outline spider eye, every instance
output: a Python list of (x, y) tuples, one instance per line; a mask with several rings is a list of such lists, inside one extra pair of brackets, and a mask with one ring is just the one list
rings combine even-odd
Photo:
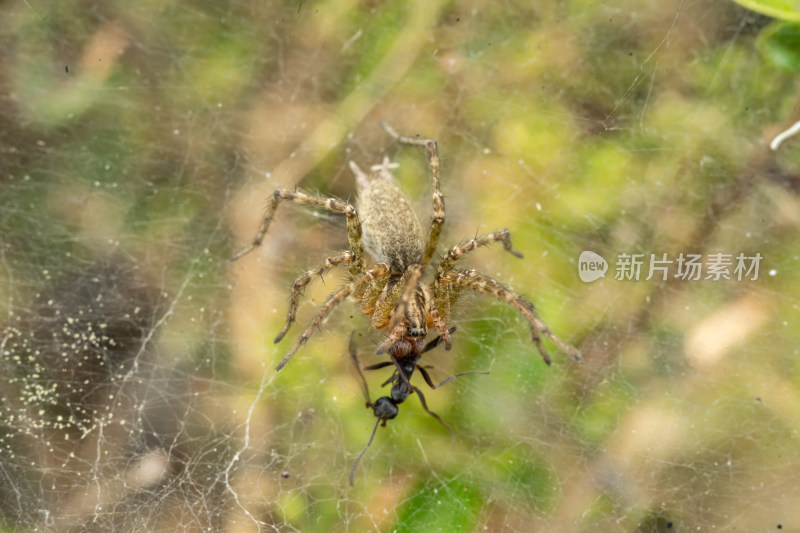
[(377, 399), (372, 407), (374, 415), (381, 420), (387, 420), (395, 418), (399, 412), (398, 408), (392, 400), (388, 397), (384, 396)]
[(407, 328), (407, 332), (408, 336), (413, 337), (422, 337), (426, 335), (427, 331), (423, 325), (419, 324), (412, 324)]

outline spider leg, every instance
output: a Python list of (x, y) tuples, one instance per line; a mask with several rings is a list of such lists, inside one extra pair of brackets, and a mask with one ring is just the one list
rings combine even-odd
[(532, 335), (538, 350), (545, 361), (548, 365), (552, 362), (541, 341), (540, 335), (546, 336), (575, 361), (579, 361), (581, 357), (579, 351), (568, 345), (549, 330), (545, 323), (538, 317), (534, 309), (533, 304), (506, 288), (490, 277), (474, 269), (471, 269), (463, 273), (451, 270), (442, 273), (439, 277), (441, 281), (463, 287), (494, 296), (499, 299), (504, 300), (518, 310), (530, 323)]
[(423, 267), (429, 263), (436, 248), (445, 218), (445, 208), (443, 196), (440, 189), (440, 165), (437, 141), (430, 139), (399, 135), (394, 129), (382, 120), (380, 126), (398, 143), (425, 147), (431, 174), (432, 183), (433, 215), (431, 222), (431, 229), (428, 242), (422, 262)]
[(308, 339), (327, 316), (333, 308), (362, 286), (381, 276), (388, 275), (389, 271), (389, 266), (385, 263), (377, 263), (353, 281), (331, 294), (326, 302), (294, 345), (279, 363), (276, 368), (277, 371), (281, 370), (288, 362), (295, 353), (306, 343)]
[(334, 213), (345, 214), (347, 221), (349, 246), (354, 255), (350, 265), (350, 273), (354, 276), (361, 274), (364, 270), (364, 257), (361, 227), (357, 214), (356, 208), (346, 202), (333, 198), (306, 194), (302, 192), (279, 188), (275, 190), (268, 200), (265, 212), (256, 235), (251, 244), (242, 249), (231, 257), (230, 262), (235, 261), (261, 245), (279, 203), (285, 199), (300, 204), (325, 209)]
[(280, 342), (288, 331), (291, 326), (295, 321), (299, 298), (303, 289), (315, 278), (322, 275), (326, 272), (345, 262), (349, 263), (353, 261), (355, 254), (351, 251), (343, 251), (329, 257), (325, 260), (324, 264), (299, 276), (293, 283), (289, 308), (285, 325), (273, 341), (276, 343)]
[(384, 304), (385, 301), (390, 300), (396, 301), (397, 297), (395, 294), (399, 292), (400, 287), (397, 283), (387, 288), (392, 276), (388, 270), (383, 274), (378, 276), (364, 287), (354, 292), (355, 298), (361, 302), (360, 307), (365, 314), (371, 317), (372, 326), (376, 329), (380, 329), (386, 326), (389, 320), (389, 313), (388, 308)]
[[(450, 334), (455, 331), (455, 327), (448, 330), (446, 325), (435, 305), (432, 305), (429, 313), (433, 323), (434, 327), (436, 327), (440, 334), (435, 340), (438, 341), (444, 342), (446, 351), (451, 349), (451, 339)], [(427, 345), (423, 352), (428, 350)]]
[(394, 329), (390, 334), (376, 349), (375, 353), (379, 355), (388, 352), (391, 347), (399, 340), (405, 336), (405, 328), (399, 327)]
[(477, 374), (485, 375), (491, 373), (488, 371), (467, 371), (455, 374), (447, 378), (437, 385), (434, 385), (432, 380), (429, 374), (425, 368), (417, 364), (417, 369), (419, 370), (427, 384), (434, 390), (439, 388), (449, 383), (458, 377), (466, 375), (470, 375)]
[[(421, 265), (412, 265), (407, 269), (404, 277), (405, 287), (394, 309), (394, 313), (389, 325), (389, 331), (394, 331), (401, 323), (405, 317), (408, 306), (418, 287), (418, 282), (422, 275), (423, 270)], [(425, 320), (424, 316), (416, 317), (420, 324), (424, 324)], [(412, 328), (416, 324), (407, 324)]]
[(452, 269), (457, 261), (465, 254), (473, 251), (479, 247), (488, 245), (498, 241), (503, 243), (504, 249), (516, 257), (521, 258), (522, 254), (513, 248), (508, 230), (505, 228), (480, 236), (452, 247), (441, 261), (433, 282), (434, 302), (433, 308), (438, 314), (431, 313), (435, 326), (442, 332), (449, 317), (449, 310), (459, 296), (459, 290), (451, 285), (442, 283), (441, 278), (442, 274)]
[(485, 246), (498, 241), (503, 243), (504, 249), (516, 257), (522, 258), (522, 254), (513, 248), (511, 243), (509, 231), (505, 228), (493, 232), (479, 236), (466, 242), (453, 246), (442, 260), (437, 271), (437, 280), (443, 273), (452, 269), (461, 256), (472, 251), (478, 247)]

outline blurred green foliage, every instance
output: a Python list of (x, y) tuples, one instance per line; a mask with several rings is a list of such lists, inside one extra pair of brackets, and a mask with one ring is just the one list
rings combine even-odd
[(800, 11), (795, 3), (789, 0), (733, 0), (739, 4), (758, 13), (784, 20), (800, 22)]
[(762, 33), (757, 45), (765, 59), (774, 65), (788, 72), (793, 73), (800, 71), (800, 25), (792, 23), (774, 23)]

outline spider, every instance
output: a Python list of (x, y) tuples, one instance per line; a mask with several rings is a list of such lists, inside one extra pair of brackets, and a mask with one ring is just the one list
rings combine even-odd
[[(350, 249), (332, 254), (320, 266), (301, 275), (293, 282), (286, 323), (273, 342), (280, 342), (294, 322), (301, 293), (312, 280), (343, 264), (348, 264), (350, 280), (331, 294), (292, 347), (277, 365), (276, 370), (280, 371), (307, 341), (335, 307), (351, 295), (356, 299), (376, 330), (387, 328), (387, 337), (375, 353), (388, 353), (406, 387), (414, 390), (400, 361), (407, 357), (422, 355), (425, 350), (424, 338), (429, 330), (435, 329), (449, 351), (452, 338), (447, 327), (452, 306), (465, 288), (487, 294), (504, 301), (519, 311), (529, 324), (534, 342), (545, 363), (552, 364), (540, 337), (545, 336), (576, 361), (581, 359), (579, 353), (552, 333), (535, 312), (533, 304), (477, 269), (455, 270), (456, 263), (467, 253), (495, 242), (501, 242), (505, 250), (518, 258), (523, 256), (512, 247), (509, 231), (505, 228), (470, 239), (452, 247), (439, 262), (431, 283), (422, 283), (421, 279), (435, 252), (445, 218), (444, 200), (440, 188), (440, 169), (437, 142), (431, 139), (400, 135), (388, 124), (381, 122), (381, 127), (399, 144), (425, 148), (432, 181), (433, 214), (427, 238), (410, 202), (390, 173), (398, 165), (385, 158), (367, 174), (351, 161), (349, 165), (355, 177), (358, 192), (357, 207), (338, 199), (279, 188), (269, 197), (265, 212), (254, 240), (230, 259), (235, 261), (261, 245), (279, 202), (288, 201), (345, 215)], [(366, 263), (365, 250), (377, 262), (370, 266)]]
[[(455, 374), (447, 378), (437, 385), (434, 384), (426, 368), (418, 364), (421, 355), (435, 348), (443, 342), (443, 335), (438, 336), (424, 346), (418, 353), (412, 352), (395, 360), (382, 362), (364, 367), (357, 358), (354, 334), (350, 335), (349, 352), (362, 384), (362, 389), (366, 402), (366, 407), (372, 409), (373, 413), (377, 420), (366, 445), (356, 459), (350, 473), (350, 485), (354, 486), (354, 474), (361, 459), (372, 443), (379, 425), (386, 426), (387, 421), (395, 418), (399, 412), (399, 404), (403, 403), (412, 393), (417, 393), (424, 410), (449, 430), (452, 438), (452, 428), (436, 413), (429, 409), (422, 391), (417, 387), (408, 383), (414, 371), (418, 369), (423, 378), (430, 388), (435, 390), (449, 383), (458, 377), (471, 374), (488, 374), (488, 371), (468, 371)], [(383, 396), (372, 402), (370, 398), (369, 389), (363, 371), (378, 370), (392, 365), (396, 365), (394, 372), (381, 386), (392, 384), (389, 396)], [(448, 330), (449, 335), (457, 328), (453, 327)]]

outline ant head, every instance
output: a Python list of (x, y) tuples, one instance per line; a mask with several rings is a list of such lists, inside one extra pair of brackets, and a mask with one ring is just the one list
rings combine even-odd
[(393, 419), (399, 414), (399, 409), (393, 400), (390, 397), (384, 396), (379, 398), (372, 404), (370, 406), (373, 410), (374, 415), (379, 419), (384, 421)]

